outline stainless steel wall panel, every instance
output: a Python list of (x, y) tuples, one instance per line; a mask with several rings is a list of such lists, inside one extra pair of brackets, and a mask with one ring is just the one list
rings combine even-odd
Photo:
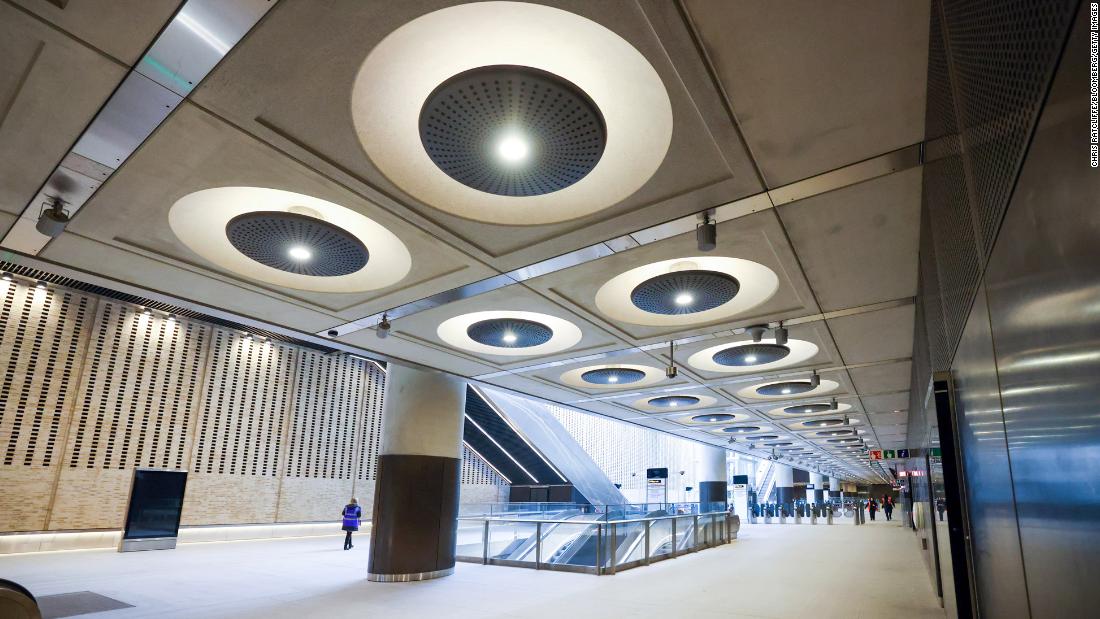
[(1069, 41), (987, 268), (986, 279), (1022, 548), (1032, 612), (1035, 617), (1095, 617), (1100, 604), (1100, 489), (1096, 479), (1100, 468), (1100, 308), (1100, 174), (1089, 162), (1088, 3), (1082, 3), (1074, 33)]
[(1012, 478), (988, 310), (983, 286), (979, 285), (975, 302), (963, 330), (952, 367), (954, 385), (956, 423), (965, 480), (964, 484), (970, 523), (971, 547), (980, 616), (1007, 619), (1030, 617), (1013, 493)]

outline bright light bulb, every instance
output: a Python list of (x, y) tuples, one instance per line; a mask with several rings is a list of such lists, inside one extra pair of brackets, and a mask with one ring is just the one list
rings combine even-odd
[(288, 256), (295, 260), (302, 261), (309, 260), (312, 256), (312, 252), (307, 248), (300, 246), (293, 246), (288, 249)]
[(512, 333), (507, 333), (502, 336), (502, 341), (509, 344), (517, 342), (517, 336)]
[(757, 361), (757, 357), (754, 355), (750, 355), (745, 357), (745, 362), (748, 363), (754, 363)]
[(529, 153), (530, 148), (528, 142), (521, 136), (514, 134), (507, 134), (497, 143), (497, 153), (502, 160), (508, 163), (519, 163), (526, 159)]
[(674, 400), (669, 403), (669, 406), (673, 407), (677, 407), (678, 406), (678, 402)]
[(788, 394), (791, 392), (790, 388), (785, 388), (780, 392), (783, 394)]
[(674, 301), (677, 305), (684, 306), (688, 305), (693, 303), (694, 299), (692, 295), (687, 293), (681, 293), (675, 297)]
[(616, 375), (613, 375), (609, 376), (608, 381), (610, 383), (616, 383), (618, 382), (618, 378)]

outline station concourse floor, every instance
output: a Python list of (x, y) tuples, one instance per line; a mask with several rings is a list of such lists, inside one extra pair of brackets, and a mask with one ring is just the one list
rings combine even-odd
[(365, 580), (369, 540), (360, 536), (353, 551), (342, 551), (342, 536), (297, 539), (189, 544), (170, 551), (120, 553), (104, 550), (47, 552), (0, 556), (0, 576), (24, 584), (36, 595), (90, 591), (130, 604), (134, 607), (78, 616), (87, 619), (170, 618), (427, 618), (518, 617), (589, 618), (652, 617), (671, 618), (905, 618), (943, 617), (912, 532), (893, 522), (877, 521), (866, 525), (743, 525), (740, 538), (731, 544), (607, 576), (460, 563), (451, 577), (416, 583), (373, 583)]

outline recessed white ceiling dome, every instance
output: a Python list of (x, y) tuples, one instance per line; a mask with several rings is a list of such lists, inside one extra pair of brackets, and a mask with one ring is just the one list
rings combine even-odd
[[(508, 225), (533, 225), (559, 222), (586, 216), (620, 202), (646, 183), (663, 161), (671, 140), (673, 119), (670, 100), (660, 77), (642, 54), (623, 38), (596, 22), (567, 11), (533, 3), (496, 1), (464, 4), (438, 10), (410, 21), (392, 32), (371, 51), (355, 77), (350, 108), (359, 139), (371, 160), (390, 181), (424, 203), (463, 218)], [(605, 123), (606, 142), (595, 166), (578, 181), (551, 192), (537, 195), (498, 195), (466, 185), (442, 170), (428, 153), (421, 135), (421, 111), (438, 87), (456, 76), (475, 69), (497, 66), (528, 68), (561, 78), (591, 100)], [(531, 153), (515, 131), (508, 131), (496, 149), (512, 165), (522, 165)]]
[[(778, 277), (770, 268), (755, 262), (737, 258), (713, 256), (689, 256), (647, 264), (624, 272), (606, 282), (596, 293), (595, 302), (598, 309), (612, 319), (638, 325), (655, 326), (682, 326), (700, 324), (732, 318), (768, 301), (778, 291)], [(710, 302), (700, 307), (694, 305), (702, 301)]]
[(169, 210), (169, 224), (176, 236), (193, 251), (217, 265), (248, 278), (283, 287), (320, 292), (346, 293), (374, 290), (395, 284), (407, 275), (411, 267), (411, 257), (404, 243), (383, 226), (355, 211), (325, 200), (289, 191), (258, 187), (217, 187), (198, 191), (180, 198)]

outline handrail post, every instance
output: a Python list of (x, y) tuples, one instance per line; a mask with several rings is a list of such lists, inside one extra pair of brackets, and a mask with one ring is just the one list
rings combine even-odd
[(484, 521), (483, 540), (483, 565), (488, 565), (489, 545), (489, 528), (490, 522), (488, 518)]
[(645, 524), (644, 538), (645, 546), (645, 565), (650, 565), (651, 549), (650, 545), (651, 527), (652, 521), (646, 519)]
[(609, 571), (612, 575), (616, 573), (617, 551), (617, 524), (613, 522), (610, 525), (610, 537), (609, 560)]
[(674, 558), (677, 556), (677, 519), (674, 515), (671, 519), (671, 557)]
[(536, 571), (540, 569), (542, 550), (542, 537), (541, 533), (542, 529), (542, 521), (536, 521), (536, 543), (535, 566)]
[(602, 530), (603, 526), (602, 523), (597, 523), (597, 542), (595, 556), (595, 566), (597, 575), (602, 575), (602, 570), (601, 554), (602, 546)]
[[(699, 535), (699, 517), (696, 513), (693, 517), (693, 531), (692, 550), (694, 551), (699, 548), (700, 544)], [(706, 543), (706, 534), (704, 530), (704, 538), (703, 542)]]

